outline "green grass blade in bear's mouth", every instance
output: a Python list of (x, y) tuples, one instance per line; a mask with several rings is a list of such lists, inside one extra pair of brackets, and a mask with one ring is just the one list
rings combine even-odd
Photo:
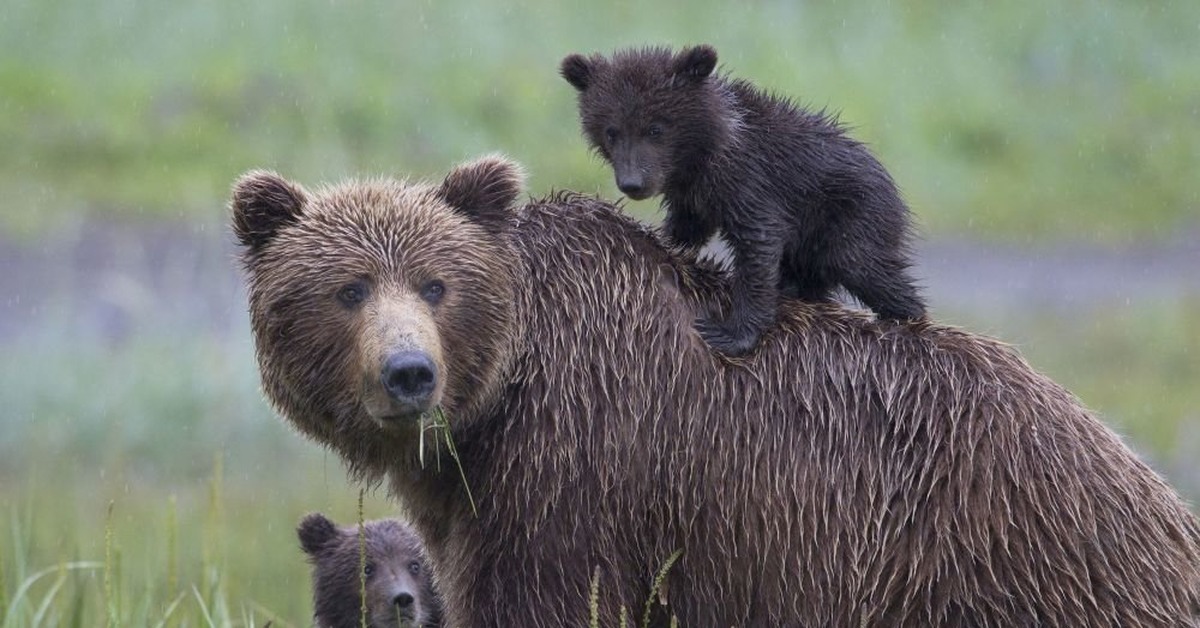
[[(424, 456), (425, 446), (425, 430), (433, 430), (440, 433), (447, 447), (448, 452), (458, 468), (459, 474), (470, 504), (473, 515), (478, 516), (477, 509), (456, 448), (452, 436), (449, 422), (441, 406), (437, 406), (428, 412), (422, 414), (422, 424), (419, 434), (419, 458), (421, 469), (425, 468)], [(438, 466), (436, 471), (441, 472), (440, 462), (441, 458), (439, 439), (436, 434), (433, 439)]]

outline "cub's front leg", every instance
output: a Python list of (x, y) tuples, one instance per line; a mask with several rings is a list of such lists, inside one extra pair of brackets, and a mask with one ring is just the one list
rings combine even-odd
[(764, 332), (776, 319), (779, 296), (779, 280), (784, 241), (782, 227), (759, 225), (754, 234), (742, 235), (726, 233), (726, 238), (733, 250), (735, 264), (732, 280), (730, 309), (725, 320), (706, 318), (696, 321), (696, 328), (711, 347), (729, 356), (743, 355), (754, 348)]
[(672, 203), (668, 206), (661, 230), (670, 242), (678, 246), (689, 249), (699, 248), (708, 242), (717, 230), (717, 225), (707, 216), (684, 203)]

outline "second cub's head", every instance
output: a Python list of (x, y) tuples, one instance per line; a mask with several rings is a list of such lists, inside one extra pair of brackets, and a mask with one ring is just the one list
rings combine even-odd
[(707, 45), (685, 48), (677, 53), (661, 47), (621, 50), (611, 56), (571, 54), (561, 62), (560, 73), (578, 92), (579, 112), (584, 133), (590, 145), (613, 166), (617, 187), (628, 196), (638, 201), (662, 193), (667, 185), (687, 175), (715, 149), (725, 128), (727, 114), (713, 74), (717, 61), (716, 51)]
[(440, 625), (441, 602), (433, 583), (433, 575), (422, 543), (413, 530), (399, 520), (387, 519), (366, 522), (358, 526), (340, 527), (319, 512), (305, 517), (297, 528), (297, 535), (313, 569), (314, 616), (320, 628), (357, 628), (361, 626), (362, 608), (366, 608), (367, 625), (371, 628), (427, 628)]
[(250, 316), (264, 389), (278, 410), (303, 432), (338, 451), (354, 470), (381, 472), (397, 462), (413, 458), (420, 433), (435, 408), (443, 409), (450, 423), (469, 420), (497, 398), (510, 364), (517, 332), (514, 300), (516, 259), (511, 244), (512, 204), (521, 190), (521, 172), (515, 164), (494, 156), (456, 167), (440, 185), (382, 180), (349, 182), (311, 192), (270, 172), (250, 172), (234, 185), (231, 220), (247, 273)]

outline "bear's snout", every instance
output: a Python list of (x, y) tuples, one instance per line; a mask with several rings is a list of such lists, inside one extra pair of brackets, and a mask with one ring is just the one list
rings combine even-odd
[(392, 604), (402, 611), (409, 611), (414, 603), (414, 596), (407, 592), (402, 592), (393, 597)]
[(414, 413), (424, 412), (429, 409), (430, 402), (437, 385), (437, 367), (428, 354), (418, 351), (404, 351), (393, 354), (386, 359), (381, 371), (381, 381), (384, 388), (392, 399)]
[(617, 177), (617, 184), (622, 193), (635, 200), (643, 200), (647, 198), (645, 180), (641, 173), (635, 171), (623, 173)]

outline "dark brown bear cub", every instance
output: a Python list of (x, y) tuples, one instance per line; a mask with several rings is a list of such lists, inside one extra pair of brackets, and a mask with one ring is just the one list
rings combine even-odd
[(423, 546), (416, 534), (405, 523), (392, 519), (364, 522), (363, 537), (365, 552), (361, 551), (358, 527), (339, 527), (319, 512), (306, 516), (297, 529), (301, 545), (313, 566), (314, 616), (320, 628), (357, 628), (361, 626), (364, 590), (367, 625), (371, 628), (409, 627), (416, 628), (440, 626), (441, 602), (434, 589)]
[(696, 46), (675, 53), (660, 47), (619, 51), (611, 57), (570, 55), (561, 62), (561, 75), (579, 91), (579, 109), (585, 135), (592, 147), (612, 165), (619, 189), (637, 201), (662, 193), (666, 214), (664, 230), (669, 239), (684, 247), (700, 247), (719, 229), (734, 255), (733, 309), (726, 320), (701, 320), (696, 325), (711, 346), (733, 356), (750, 350), (775, 319), (780, 292), (810, 301), (825, 300), (839, 284), (883, 319), (905, 320), (923, 317), (926, 308), (909, 275), (909, 212), (888, 172), (864, 145), (850, 138), (832, 115), (810, 112), (788, 100), (765, 93), (749, 83), (713, 74), (718, 55), (712, 47)]

